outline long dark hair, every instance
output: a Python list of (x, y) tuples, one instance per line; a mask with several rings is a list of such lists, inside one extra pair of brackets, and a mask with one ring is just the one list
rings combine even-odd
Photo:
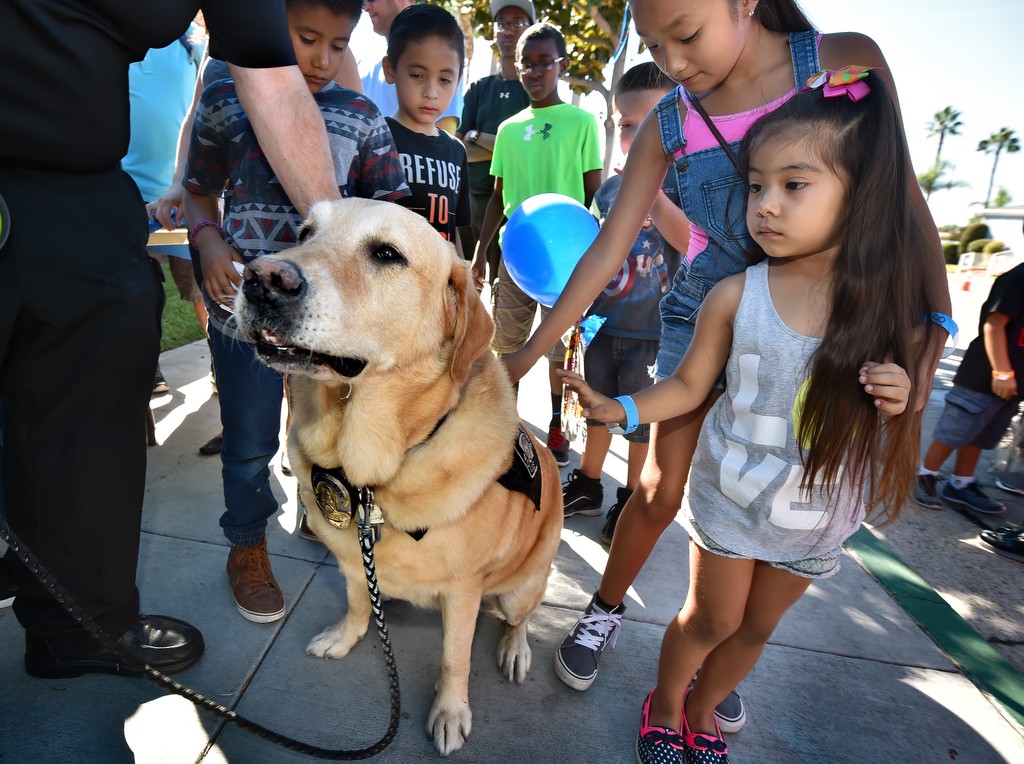
[[(760, 0), (755, 9), (754, 15), (766, 29), (775, 32), (787, 33), (811, 30), (813, 26), (797, 3), (793, 0)], [(743, 0), (736, 0), (737, 5)]]
[[(910, 192), (909, 157), (897, 111), (883, 80), (871, 72), (864, 81), (871, 91), (856, 103), (845, 94), (826, 98), (821, 88), (803, 91), (753, 125), (743, 142), (744, 162), (755, 151), (774, 139), (808, 138), (810, 150), (842, 179), (846, 185), (845, 218), (831, 280), (831, 307), (823, 340), (810, 362), (810, 382), (796, 438), (809, 447), (804, 457), (805, 488), (819, 480), (833, 497), (840, 482), (848, 483), (871, 510), (881, 510), (888, 521), (895, 519), (909, 491), (918, 457), (921, 415), (911, 400), (904, 414), (888, 418), (881, 415), (858, 381), (858, 370), (864, 362), (890, 359), (904, 368), (915, 383), (923, 351), (927, 303), (922, 275), (931, 256), (921, 222), (914, 212)], [(755, 245), (753, 261), (766, 257)]]

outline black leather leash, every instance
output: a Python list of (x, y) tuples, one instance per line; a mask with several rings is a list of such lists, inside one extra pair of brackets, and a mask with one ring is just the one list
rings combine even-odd
[(359, 539), (375, 623), (382, 646), (388, 676), (391, 708), (388, 727), (382, 738), (366, 748), (354, 750), (336, 750), (322, 748), (282, 735), (244, 717), (145, 664), (141, 665), (101, 628), (90, 615), (82, 610), (68, 592), (49, 572), (42, 563), (20, 540), (10, 528), (4, 518), (0, 517), (0, 536), (64, 609), (91, 635), (126, 663), (144, 671), (143, 676), (153, 683), (187, 699), (195, 705), (228, 722), (282, 747), (319, 758), (333, 760), (359, 760), (372, 757), (383, 751), (393, 740), (397, 733), (400, 715), (400, 696), (396, 662), (384, 618), (380, 591), (377, 583), (373, 547), (379, 535), (379, 526), (373, 526), (370, 511), (357, 514)]

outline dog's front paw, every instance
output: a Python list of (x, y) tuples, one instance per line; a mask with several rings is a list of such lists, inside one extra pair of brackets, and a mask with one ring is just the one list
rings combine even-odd
[(531, 667), (532, 653), (528, 643), (526, 624), (524, 623), (517, 627), (506, 626), (506, 631), (499, 643), (497, 651), (497, 662), (502, 672), (509, 681), (519, 684), (523, 683)]
[(366, 632), (365, 626), (360, 630), (349, 625), (351, 619), (346, 618), (337, 624), (325, 630), (313, 638), (306, 648), (306, 653), (312, 656), (328, 659), (339, 659), (345, 657)]
[(462, 747), (470, 734), (472, 723), (472, 714), (467, 701), (445, 702), (439, 694), (429, 714), (426, 727), (428, 735), (432, 738), (438, 751), (442, 756), (446, 756)]

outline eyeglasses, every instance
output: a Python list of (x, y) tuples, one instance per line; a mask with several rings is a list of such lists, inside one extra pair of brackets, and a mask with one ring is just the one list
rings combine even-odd
[(530, 22), (520, 19), (511, 22), (501, 21), (494, 22), (493, 26), (496, 32), (503, 33), (515, 32), (525, 30), (530, 24)]
[(521, 73), (526, 73), (541, 74), (552, 70), (560, 62), (566, 60), (565, 57), (559, 57), (549, 62), (545, 62), (530, 64), (525, 64), (521, 62), (516, 62), (515, 67)]

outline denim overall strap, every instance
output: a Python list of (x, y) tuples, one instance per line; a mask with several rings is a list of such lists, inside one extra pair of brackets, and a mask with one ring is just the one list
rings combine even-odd
[(818, 42), (819, 32), (813, 29), (789, 34), (789, 42), (796, 89), (799, 90), (805, 87), (809, 78), (821, 69), (818, 56)]
[(661, 137), (663, 150), (672, 160), (677, 172), (685, 172), (688, 165), (687, 155), (685, 149), (686, 145), (678, 103), (681, 88), (676, 87), (663, 97), (655, 107), (654, 111), (657, 116)]

